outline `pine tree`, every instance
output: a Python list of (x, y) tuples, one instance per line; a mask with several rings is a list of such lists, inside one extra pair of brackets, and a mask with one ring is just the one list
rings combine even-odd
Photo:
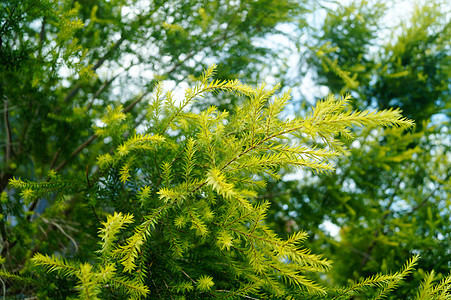
[[(116, 145), (111, 152), (98, 156), (98, 164), (84, 173), (66, 179), (52, 173), (45, 182), (30, 182), (15, 178), (10, 180), (11, 186), (22, 191), (22, 196), (29, 201), (47, 194), (80, 194), (79, 199), (89, 205), (101, 221), (98, 233), (98, 249), (89, 260), (80, 262), (65, 258), (63, 253), (56, 255), (36, 253), (22, 272), (23, 280), (34, 284), (35, 292), (45, 294), (46, 286), (39, 286), (37, 276), (60, 276), (61, 280), (66, 280), (69, 287), (60, 292), (67, 296), (77, 293), (81, 299), (128, 297), (133, 298), (210, 298), (214, 299), (239, 298), (323, 298), (346, 299), (371, 290), (375, 299), (380, 299), (400, 284), (416, 264), (418, 255), (409, 260), (401, 271), (391, 274), (374, 276), (342, 288), (333, 288), (321, 285), (310, 275), (325, 273), (331, 268), (332, 262), (302, 246), (308, 235), (300, 230), (283, 240), (265, 222), (269, 202), (257, 200), (257, 192), (265, 187), (267, 175), (278, 180), (280, 169), (307, 168), (317, 173), (333, 171), (331, 160), (348, 152), (342, 140), (352, 138), (350, 128), (354, 126), (376, 127), (393, 126), (406, 129), (412, 126), (412, 121), (402, 117), (399, 110), (371, 111), (349, 111), (349, 95), (338, 99), (332, 96), (318, 102), (306, 117), (282, 119), (282, 112), (290, 97), (289, 93), (277, 94), (278, 88), (254, 87), (236, 81), (220, 81), (212, 79), (215, 70), (214, 66), (206, 70), (196, 86), (187, 89), (183, 99), (177, 100), (158, 83), (146, 111), (146, 129), (139, 133), (130, 128), (121, 107), (108, 109), (96, 134), (104, 138), (110, 137)], [(189, 109), (194, 101), (200, 101), (212, 93), (233, 93), (246, 99), (232, 111), (219, 111), (214, 106), (197, 113)], [(425, 283), (419, 295), (427, 293), (445, 294), (450, 290), (446, 280), (437, 287)], [(65, 197), (54, 197), (59, 200), (52, 206), (64, 206)], [(3, 272), (3, 276), (20, 277), (20, 275)], [(41, 266), (48, 274), (39, 273)]]
[[(403, 87), (423, 93), (419, 99), (429, 99), (422, 117), (431, 115), (430, 102), (446, 109), (446, 75), (447, 27), (432, 37), (429, 25), (440, 20), (432, 13), (415, 15), (419, 22), (394, 47), (395, 55), (387, 60), (389, 68), (369, 61), (359, 64), (375, 34), (372, 17), (379, 17), (379, 9), (359, 16), (354, 9), (365, 10), (367, 2), (338, 11), (338, 17), (329, 19), (334, 35), (312, 36), (311, 41), (322, 41), (314, 56), (332, 73), (327, 84), (335, 92), (350, 88), (356, 99), (327, 97), (302, 117), (284, 118), (284, 108), (293, 104), (283, 85), (270, 89), (240, 83), (238, 77), (253, 85), (270, 75), (278, 78), (288, 67), (286, 56), (293, 48), (262, 45), (259, 40), (273, 34), (290, 38), (300, 47), (298, 36), (308, 25), (304, 14), (309, 5), (322, 5), (323, 1), (267, 0), (188, 0), (184, 1), (90, 0), (3, 0), (0, 11), (0, 95), (2, 119), (0, 123), (0, 286), (3, 297), (36, 297), (40, 299), (192, 298), (296, 298), (389, 298), (447, 299), (450, 289), (447, 267), (449, 226), (440, 198), (449, 194), (449, 177), (443, 176), (448, 164), (447, 146), (439, 142), (432, 147), (417, 134), (404, 132), (412, 123), (400, 116), (400, 110), (354, 112), (355, 105), (366, 102), (362, 95), (374, 88), (370, 74), (377, 74), (382, 83), (371, 95), (381, 95), (382, 107), (388, 109), (389, 94), (395, 90), (407, 116), (418, 118), (411, 108)], [(388, 208), (396, 206), (398, 200), (376, 206), (377, 196), (383, 194), (388, 181), (398, 176), (398, 190), (412, 198), (413, 213), (401, 219)], [(370, 186), (365, 194), (347, 193), (336, 187), (349, 182), (347, 170), (363, 172), (362, 181)], [(320, 223), (329, 218), (335, 222), (348, 222), (342, 229), (340, 242), (325, 237)], [(182, 97), (163, 89), (163, 83), (194, 83), (198, 75), (200, 81)], [(300, 170), (318, 181), (287, 182), (282, 175)], [(364, 152), (346, 148), (360, 126), (366, 127), (356, 143), (365, 142)], [(363, 244), (368, 261), (359, 269), (361, 258), (348, 250)], [(346, 20), (351, 34), (341, 39), (338, 20)], [(438, 128), (428, 134), (441, 142), (446, 133)], [(220, 65), (213, 81), (214, 70), (201, 71), (213, 61)], [(369, 29), (352, 43), (347, 43), (364, 28)], [(299, 209), (298, 199), (312, 200)], [(420, 153), (431, 153), (418, 160), (411, 159)], [(321, 43), (331, 38), (333, 47)], [(414, 146), (421, 139), (422, 152)], [(422, 51), (432, 43), (434, 51)], [(389, 126), (382, 136), (380, 126)]]

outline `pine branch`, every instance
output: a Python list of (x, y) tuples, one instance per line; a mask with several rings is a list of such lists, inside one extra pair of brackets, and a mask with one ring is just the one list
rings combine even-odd
[(129, 224), (133, 222), (133, 216), (129, 214), (124, 215), (120, 212), (114, 212), (114, 215), (108, 215), (106, 222), (101, 223), (103, 227), (99, 231), (99, 236), (103, 242), (101, 248), (100, 253), (104, 255), (108, 255), (112, 248), (116, 240), (116, 236), (119, 231), (123, 228), (125, 224)]
[(35, 280), (31, 279), (33, 278), (26, 277), (11, 273), (6, 270), (2, 269), (0, 269), (0, 278), (9, 279), (19, 282), (29, 285), (31, 285), (36, 284)]
[[(103, 264), (79, 264), (75, 266), (59, 258), (34, 255), (35, 264), (70, 277), (79, 277), (82, 296), (96, 297), (102, 287), (99, 283), (108, 282), (118, 291), (136, 298), (145, 297), (151, 291), (142, 283), (153, 279), (146, 279), (149, 257), (146, 252), (151, 248), (153, 274), (167, 269), (169, 276), (155, 281), (154, 286), (166, 286), (169, 295), (173, 290), (184, 296), (203, 293), (207, 296), (228, 296), (225, 289), (214, 291), (213, 286), (225, 286), (219, 275), (229, 271), (232, 279), (230, 297), (247, 297), (263, 291), (283, 297), (292, 289), (297, 289), (298, 295), (325, 296), (327, 289), (307, 277), (310, 272), (316, 273), (330, 270), (331, 262), (301, 247), (308, 235), (304, 232), (298, 232), (282, 240), (265, 222), (269, 203), (256, 204), (257, 189), (264, 186), (264, 180), (255, 177), (265, 174), (277, 177), (279, 168), (304, 167), (318, 170), (333, 169), (328, 161), (344, 152), (344, 146), (336, 136), (339, 134), (351, 138), (351, 126), (394, 126), (407, 127), (412, 123), (400, 116), (399, 111), (357, 112), (347, 110), (347, 97), (336, 99), (332, 97), (319, 101), (308, 117), (283, 120), (280, 115), (289, 98), (288, 94), (273, 98), (277, 88), (267, 90), (262, 86), (256, 89), (236, 81), (211, 80), (215, 70), (214, 66), (204, 72), (199, 84), (186, 91), (184, 99), (178, 105), (169, 92), (163, 97), (162, 85), (157, 85), (155, 97), (146, 114), (150, 118), (147, 134), (133, 135), (126, 139), (123, 134), (128, 128), (121, 127), (126, 114), (146, 95), (140, 95), (124, 109), (110, 107), (102, 120), (107, 126), (102, 135), (113, 131), (121, 142), (115, 150), (97, 157), (99, 169), (92, 177), (86, 176), (90, 191), (98, 187), (100, 191), (122, 196), (128, 200), (119, 199), (110, 206), (119, 210), (132, 211), (143, 218), (124, 235), (126, 240), (117, 242), (120, 231), (133, 221), (132, 215), (119, 213), (109, 215), (99, 231), (100, 244), (98, 253)], [(409, 273), (417, 258), (413, 257), (401, 271), (394, 274), (374, 276), (335, 291), (336, 298), (352, 297), (370, 288), (378, 288), (377, 300), (387, 294)], [(199, 114), (184, 112), (191, 102), (210, 92), (224, 92), (248, 96), (248, 101), (232, 115), (212, 107)], [(13, 179), (13, 185), (26, 188), (21, 194), (31, 196), (33, 192), (51, 188), (52, 180), (40, 185)], [(207, 272), (196, 266), (198, 250), (208, 247), (209, 259), (218, 259)], [(307, 136), (324, 140), (327, 145), (312, 147), (301, 145)], [(94, 135), (89, 143), (83, 143), (63, 163), (77, 154), (98, 136)], [(132, 206), (122, 207), (129, 200), (135, 201)], [(175, 282), (165, 284), (170, 275)], [(186, 265), (191, 276), (181, 269)], [(242, 279), (246, 282), (244, 286), (237, 284)], [(112, 175), (100, 179), (107, 172)], [(160, 163), (154, 157), (163, 158)], [(168, 255), (159, 254), (168, 250)], [(138, 203), (143, 207), (134, 207)], [(116, 275), (116, 263), (119, 267)]]
[(68, 262), (63, 259), (58, 258), (54, 256), (49, 257), (49, 256), (36, 253), (31, 260), (35, 265), (42, 266), (48, 270), (48, 272), (57, 272), (67, 277), (71, 277), (75, 276), (79, 269), (72, 264)]
[(393, 289), (409, 274), (410, 274), (414, 267), (417, 263), (419, 259), (419, 255), (415, 255), (410, 259), (406, 262), (401, 271), (393, 274), (383, 275), (378, 274), (361, 280), (348, 286), (347, 288), (336, 290), (340, 294), (332, 299), (347, 299), (353, 295), (357, 295), (366, 289), (373, 287), (377, 287), (383, 289), (375, 299), (380, 299), (385, 293)]
[(124, 267), (124, 272), (128, 272), (130, 273), (134, 270), (136, 266), (135, 261), (138, 256), (139, 251), (150, 235), (151, 231), (155, 226), (158, 221), (161, 217), (163, 212), (173, 203), (169, 202), (162, 206), (157, 209), (154, 209), (151, 214), (145, 217), (145, 221), (135, 228), (134, 233), (130, 238), (128, 238), (125, 245), (122, 245), (113, 251), (113, 254), (121, 256), (120, 262)]
[(127, 279), (124, 277), (116, 277), (111, 279), (111, 281), (114, 287), (120, 290), (124, 291), (130, 295), (135, 298), (145, 297), (149, 294), (150, 290), (146, 286), (139, 282), (135, 280), (131, 280)]
[(437, 284), (435, 286), (433, 289), (433, 294), (438, 296), (436, 297), (439, 299), (444, 299), (448, 300), (451, 299), (451, 273), (450, 273)]
[(435, 273), (433, 270), (428, 274), (427, 274), (422, 283), (418, 291), (415, 299), (418, 300), (423, 300), (432, 299), (432, 294), (433, 292), (432, 287), (435, 275)]
[(386, 297), (388, 293), (395, 289), (400, 283), (402, 281), (411, 273), (419, 258), (419, 256), (417, 255), (413, 257), (410, 260), (405, 263), (401, 271), (394, 274), (393, 275), (394, 279), (384, 286), (379, 292), (373, 299), (373, 300), (377, 300), (382, 299)]
[(223, 90), (226, 91), (239, 93), (250, 96), (254, 93), (254, 89), (250, 86), (242, 83), (237, 80), (226, 80), (222, 81), (218, 80), (213, 80), (209, 83), (208, 81), (213, 75), (215, 71), (216, 65), (212, 65), (210, 68), (205, 71), (202, 77), (201, 83), (193, 88), (188, 88), (185, 93), (185, 97), (181, 104), (179, 105), (166, 123), (166, 124), (160, 132), (161, 134), (165, 133), (168, 127), (172, 124), (173, 120), (179, 116), (185, 107), (187, 107), (195, 98), (200, 97), (205, 93), (211, 91)]
[(435, 279), (435, 273), (433, 270), (428, 274), (427, 274), (422, 283), (416, 295), (415, 300), (426, 300), (430, 299), (439, 300), (447, 300), (451, 299), (451, 274), (449, 274), (440, 281), (439, 283), (435, 284), (433, 282)]
[(92, 272), (92, 265), (88, 263), (84, 263), (79, 265), (79, 271), (75, 274), (79, 280), (79, 284), (76, 286), (80, 295), (80, 299), (93, 300), (100, 300), (97, 296), (101, 292), (100, 288), (98, 284), (99, 278), (95, 275), (98, 275)]

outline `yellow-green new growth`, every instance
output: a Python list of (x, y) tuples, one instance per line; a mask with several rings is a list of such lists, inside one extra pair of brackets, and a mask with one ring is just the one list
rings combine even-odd
[(349, 127), (356, 126), (365, 127), (369, 128), (381, 126), (394, 126), (407, 129), (413, 125), (414, 122), (402, 116), (400, 109), (393, 109), (378, 111), (372, 111), (367, 110), (359, 112), (350, 110), (349, 102), (351, 98), (349, 94), (338, 99), (331, 94), (325, 99), (317, 102), (310, 115), (305, 119), (304, 132), (313, 138), (320, 136), (327, 143), (331, 145), (335, 145), (335, 140), (334, 136), (341, 135), (349, 139), (353, 138)]
[(355, 295), (357, 295), (370, 288), (374, 287), (380, 289), (377, 295), (373, 299), (383, 299), (387, 293), (396, 288), (412, 271), (414, 267), (417, 263), (419, 259), (419, 255), (416, 255), (406, 262), (401, 271), (390, 274), (384, 275), (378, 274), (361, 280), (348, 286), (347, 288), (338, 289), (337, 291), (339, 295), (332, 299), (348, 299)]
[(214, 286), (214, 282), (212, 277), (203, 275), (198, 279), (197, 283), (197, 288), (202, 291), (209, 291)]
[[(157, 84), (155, 95), (147, 110), (148, 126), (146, 133), (133, 135), (123, 142), (123, 135), (117, 136), (119, 145), (114, 152), (98, 157), (99, 169), (88, 181), (88, 188), (102, 188), (108, 178), (117, 178), (114, 189), (122, 189), (132, 205), (124, 210), (134, 213), (137, 221), (122, 239), (118, 239), (119, 231), (134, 223), (132, 214), (116, 212), (108, 217), (99, 230), (101, 265), (71, 264), (54, 257), (35, 256), (34, 263), (79, 280), (79, 289), (84, 297), (99, 295), (99, 286), (106, 282), (134, 297), (144, 296), (150, 291), (144, 284), (146, 276), (156, 276), (147, 269), (154, 263), (174, 277), (168, 288), (183, 293), (210, 293), (227, 297), (221, 289), (221, 278), (197, 268), (196, 261), (186, 257), (201, 249), (208, 248), (207, 255), (219, 262), (214, 267), (231, 276), (236, 286), (230, 292), (230, 297), (255, 293), (267, 293), (281, 298), (293, 289), (304, 295), (326, 296), (330, 291), (308, 277), (309, 273), (327, 272), (332, 262), (301, 247), (307, 233), (298, 231), (286, 239), (280, 238), (265, 222), (269, 201), (257, 202), (257, 191), (265, 186), (267, 175), (279, 180), (281, 169), (304, 168), (319, 172), (333, 170), (331, 160), (346, 151), (340, 137), (351, 138), (353, 126), (395, 126), (406, 128), (412, 125), (411, 121), (401, 117), (399, 109), (376, 112), (349, 110), (349, 96), (340, 99), (330, 96), (316, 104), (308, 116), (285, 119), (281, 116), (290, 97), (289, 93), (276, 96), (279, 86), (267, 90), (264, 86), (254, 88), (236, 81), (213, 81), (214, 66), (204, 72), (199, 84), (186, 91), (184, 99), (179, 102), (175, 101), (171, 93), (165, 93), (161, 84)], [(370, 287), (379, 287), (380, 291), (376, 299), (382, 298), (404, 278), (416, 261), (415, 256), (400, 273), (375, 276), (334, 292), (336, 299), (349, 298)], [(213, 106), (198, 114), (185, 111), (194, 100), (204, 97), (207, 92), (224, 92), (237, 94), (248, 99), (233, 112), (220, 111)], [(12, 178), (11, 185), (34, 192), (52, 188), (51, 185), (31, 184)], [(122, 110), (110, 109), (104, 120), (122, 126)], [(152, 248), (160, 243), (164, 249), (163, 255)], [(194, 273), (192, 278), (181, 266)], [(111, 197), (119, 197), (115, 191)]]
[(102, 240), (100, 253), (107, 255), (113, 248), (116, 241), (116, 236), (119, 231), (124, 228), (125, 225), (133, 223), (133, 216), (129, 214), (125, 214), (114, 212), (114, 214), (107, 216), (106, 222), (101, 222), (102, 226), (99, 230), (99, 236)]
[(98, 136), (105, 137), (114, 134), (114, 135), (123, 134), (127, 129), (127, 125), (123, 122), (126, 118), (126, 114), (123, 112), (123, 108), (121, 105), (116, 107), (109, 105), (107, 108), (106, 113), (102, 116), (101, 120), (104, 126), (100, 127), (95, 127), (95, 132)]
[(138, 299), (149, 294), (149, 289), (140, 282), (135, 280), (126, 279), (116, 274), (116, 267), (111, 262), (99, 267), (96, 271), (91, 264), (87, 263), (74, 264), (53, 256), (52, 257), (43, 255), (38, 253), (32, 259), (35, 265), (40, 265), (44, 267), (50, 272), (57, 272), (64, 276), (69, 277), (78, 278), (78, 283), (77, 288), (80, 295), (80, 299), (98, 299), (97, 296), (101, 291), (101, 287), (108, 283), (130, 295), (131, 299)]
[(153, 135), (147, 134), (137, 134), (128, 139), (128, 140), (119, 146), (117, 150), (117, 155), (120, 157), (128, 155), (132, 151), (149, 151), (154, 150), (153, 143), (160, 143), (164, 141), (164, 137), (157, 134)]
[(427, 274), (422, 283), (416, 295), (415, 300), (447, 300), (451, 299), (451, 273), (445, 277), (438, 283), (433, 284), (433, 281), (437, 279), (434, 271), (432, 271)]

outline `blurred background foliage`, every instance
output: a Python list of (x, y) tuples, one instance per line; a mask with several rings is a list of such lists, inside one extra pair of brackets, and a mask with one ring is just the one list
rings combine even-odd
[[(348, 156), (336, 162), (336, 171), (328, 174), (314, 174), (301, 171), (293, 174), (283, 170), (283, 180), (271, 183), (258, 198), (271, 200), (269, 221), (281, 236), (302, 228), (310, 233), (309, 247), (334, 261), (334, 269), (321, 279), (328, 284), (345, 284), (349, 280), (397, 269), (413, 254), (421, 254), (419, 267), (411, 280), (393, 295), (394, 299), (407, 297), (425, 273), (435, 268), (437, 280), (451, 269), (451, 199), (450, 129), (451, 106), (450, 95), (451, 7), (446, 1), (401, 2), (405, 8), (392, 1), (330, 1), (258, 0), (216, 1), (82, 0), (2, 0), (0, 12), (0, 93), (2, 118), (0, 124), (0, 182), (1, 194), (0, 213), (1, 255), (6, 258), (3, 268), (11, 272), (20, 272), (34, 253), (59, 253), (69, 258), (88, 259), (96, 245), (96, 234), (99, 223), (86, 201), (74, 192), (42, 199), (32, 199), (7, 187), (12, 176), (30, 180), (44, 180), (54, 172), (69, 175), (92, 171), (97, 156), (110, 151), (114, 141), (98, 138), (95, 132), (108, 105), (123, 105), (129, 123), (138, 130), (146, 126), (144, 108), (157, 81), (184, 89), (207, 65), (218, 64), (217, 79), (239, 79), (249, 84), (282, 82), (283, 89), (293, 90), (292, 109), (286, 114), (303, 114), (312, 101), (331, 93), (338, 94), (351, 93), (356, 109), (379, 109), (401, 106), (405, 115), (416, 121), (416, 129), (406, 132), (395, 129), (358, 132)], [(195, 111), (215, 104), (221, 109), (230, 109), (240, 100), (219, 94), (195, 104)], [(15, 295), (32, 293), (33, 289), (5, 279), (8, 293)], [(63, 280), (48, 283), (47, 297), (62, 298)], [(110, 209), (120, 205), (104, 198)]]

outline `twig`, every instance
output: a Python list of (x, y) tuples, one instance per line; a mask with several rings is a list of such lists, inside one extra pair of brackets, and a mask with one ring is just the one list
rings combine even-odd
[(46, 38), (45, 26), (47, 23), (47, 18), (45, 17), (42, 19), (41, 32), (39, 32), (39, 57), (42, 58), (42, 48), (44, 47), (44, 43)]
[(6, 286), (4, 281), (0, 278), (0, 280), (2, 284), (3, 298), (4, 299), (6, 299)]
[(68, 103), (66, 102), (68, 102), (75, 96), (80, 89), (81, 87), (81, 83), (79, 82), (77, 82), (74, 87), (70, 90), (66, 96), (65, 95), (64, 102)]
[[(166, 288), (169, 292), (170, 293), (170, 291), (169, 287), (164, 279), (163, 282)], [(173, 299), (172, 295), (170, 294), (168, 295), (172, 298), (170, 299)]]
[(103, 83), (102, 85), (96, 92), (91, 99), (91, 100), (86, 109), (87, 110), (89, 110), (93, 104), (94, 100), (111, 84), (119, 75), (119, 73)]
[(89, 163), (86, 167), (85, 176), (86, 176), (87, 184), (88, 188), (92, 187), (91, 186), (89, 179), (89, 173), (88, 175), (89, 169)]
[(75, 247), (75, 251), (77, 252), (79, 247), (78, 246), (77, 241), (76, 243), (75, 239), (65, 232), (63, 228), (57, 223), (53, 221), (51, 221), (45, 218), (42, 218), (43, 222), (54, 226), (61, 231), (61, 233), (65, 236), (73, 243)]
[(46, 38), (46, 32), (45, 28), (46, 24), (46, 17), (44, 17), (42, 22), (40, 34), (39, 37), (40, 35), (40, 42), (41, 46), (40, 51), (42, 50), (42, 46)]
[(189, 279), (195, 284), (198, 283), (190, 277), (185, 271), (182, 271), (184, 270), (180, 268), (180, 271)]
[(198, 53), (204, 49), (215, 44), (216, 44), (222, 40), (225, 40), (229, 38), (234, 36), (236, 34), (232, 34), (228, 35), (226, 33), (222, 35), (211, 41), (207, 44), (199, 49), (194, 50), (190, 53), (182, 60), (174, 65), (167, 73), (166, 71), (166, 75), (168, 75), (172, 73), (179, 67), (185, 63), (186, 61), (190, 59)]
[(93, 141), (98, 137), (96, 134), (93, 134), (89, 139), (84, 142), (79, 146), (70, 154), (68, 158), (58, 165), (54, 170), (58, 172), (59, 171), (66, 165), (69, 159), (75, 156), (79, 153), (85, 148)]
[[(433, 195), (441, 186), (442, 185), (439, 185), (434, 189), (418, 204), (409, 212), (408, 211), (407, 216), (410, 216), (416, 211), (426, 204)], [(448, 173), (444, 180), (445, 181), (447, 181), (451, 176), (451, 172), (449, 173)]]
[(52, 169), (53, 169), (61, 152), (61, 148), (59, 148), (55, 154), (53, 158), (49, 168)]
[(122, 112), (124, 113), (124, 114), (128, 112), (138, 103), (146, 96), (150, 93), (151, 93), (152, 89), (148, 89), (147, 91), (142, 94), (135, 100), (131, 103), (125, 108), (124, 108)]
[(92, 209), (94, 215), (99, 222), (103, 222), (102, 221), (98, 215), (97, 214), (93, 205), (91, 205), (91, 209)]
[(13, 155), (12, 140), (11, 128), (9, 120), (9, 116), (8, 101), (5, 95), (4, 100), (4, 108), (3, 112), (4, 114), (4, 119), (6, 130), (6, 141), (5, 150), (6, 148), (5, 157), (5, 161), (7, 164), (10, 160), (12, 155)]

